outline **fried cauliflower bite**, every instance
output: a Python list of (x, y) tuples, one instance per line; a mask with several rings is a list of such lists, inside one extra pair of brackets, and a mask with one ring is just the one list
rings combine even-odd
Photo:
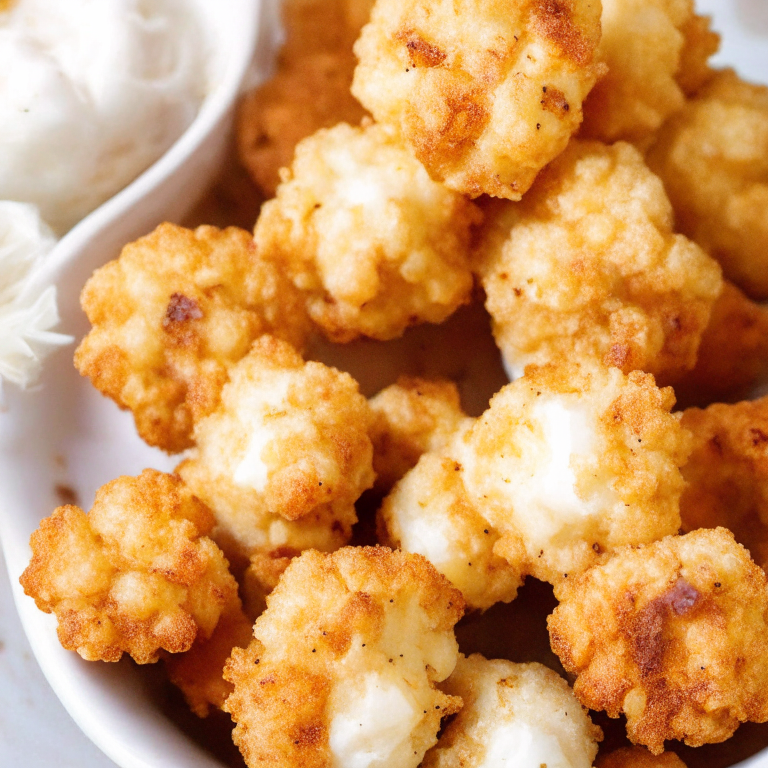
[(731, 530), (739, 542), (749, 550), (754, 560), (764, 568), (768, 565), (768, 396), (756, 401), (746, 401), (734, 405), (714, 404), (703, 410), (694, 408), (684, 411), (682, 423), (693, 435), (693, 450), (688, 462), (682, 471), (687, 484), (680, 503), (682, 526), (685, 531), (722, 526)]
[(396, 383), (385, 388), (368, 401), (374, 418), (370, 434), (374, 449), (373, 460), (377, 489), (387, 491), (415, 465), (422, 454), (439, 449), (446, 445), (466, 415), (462, 410), (457, 386), (452, 381), (401, 376)]
[(443, 450), (424, 454), (413, 469), (405, 475), (385, 499), (378, 514), (379, 538), (405, 551), (421, 554), (462, 593), (469, 608), (485, 610), (498, 602), (510, 602), (515, 598), (524, 578), (525, 558), (511, 558), (508, 549), (506, 559), (495, 553), (493, 548), (501, 538), (484, 517), (482, 511), (467, 494), (463, 478), (464, 436), (475, 420), (467, 418), (458, 429), (454, 438)]
[(680, 530), (679, 500), (684, 484), (680, 469), (690, 451), (690, 436), (680, 427), (679, 415), (669, 413), (675, 401), (671, 388), (657, 389), (652, 376), (636, 371), (627, 376), (615, 368), (599, 367), (589, 369), (566, 363), (558, 366), (528, 368), (524, 377), (502, 389), (492, 400), (489, 408), (467, 433), (462, 473), (467, 491), (484, 517), (501, 535), (493, 551), (513, 562), (519, 562), (521, 541), (531, 575), (554, 584), (593, 565), (601, 552), (613, 551), (625, 545), (651, 542)]
[(162, 650), (174, 653), (186, 652), (197, 638), (210, 638), (223, 611), (237, 599), (237, 585), (220, 550), (208, 536), (214, 523), (210, 510), (175, 476), (147, 469), (138, 477), (121, 477), (103, 486), (97, 493), (93, 507), (87, 515), (76, 506), (62, 506), (42, 522), (31, 538), (32, 558), (20, 581), (26, 594), (34, 598), (39, 610), (57, 615), (59, 640), (64, 648), (77, 651), (85, 660), (117, 661), (127, 652), (140, 665), (157, 661)]
[(208, 717), (211, 707), (221, 709), (225, 700), (233, 690), (233, 685), (223, 678), (223, 671), (225, 664), (235, 647), (246, 648), (252, 639), (252, 623), (242, 610), (239, 600), (234, 600), (222, 614), (210, 638), (196, 640), (192, 647), (186, 652), (165, 657), (164, 660), (170, 681), (181, 690), (187, 703), (194, 714), (202, 718)]
[(768, 299), (768, 218), (765, 214), (768, 204), (768, 87), (743, 82), (731, 69), (722, 72), (660, 130), (647, 156), (648, 164), (663, 180), (674, 209), (679, 230), (695, 240), (721, 263), (725, 275), (754, 299)]
[(554, 588), (560, 603), (548, 621), (552, 647), (568, 672), (576, 675), (574, 690), (581, 703), (593, 710), (605, 710), (611, 718), (626, 714), (629, 740), (646, 746), (655, 754), (662, 753), (665, 739), (678, 739), (693, 747), (724, 741), (732, 735), (741, 721), (768, 721), (768, 587), (765, 574), (727, 530), (720, 528), (669, 537), (648, 546), (628, 547), (574, 579), (569, 578)]
[(659, 755), (654, 755), (643, 748), (637, 746), (628, 748), (621, 748), (598, 758), (595, 764), (595, 768), (687, 768), (682, 760), (673, 752), (664, 752)]
[(394, 126), (432, 176), (455, 190), (475, 198), (483, 193), (519, 201), (541, 169), (562, 151), (582, 120), (582, 102), (603, 70), (593, 61), (600, 35), (601, 3), (597, 0), (522, 0), (513, 4), (500, 0), (454, 2), (447, 0), (378, 0), (354, 48), (359, 61), (351, 91), (378, 121)]
[(461, 702), (434, 687), (453, 671), (459, 653), (452, 629), (464, 607), (461, 595), (421, 557), (379, 548), (345, 548), (329, 555), (309, 550), (293, 561), (268, 599), (268, 607), (254, 626), (255, 639), (246, 650), (235, 650), (224, 672), (236, 689), (223, 706), (237, 724), (233, 736), (249, 767), (270, 763), (290, 768), (389, 768), (416, 768), (427, 749), (436, 742), (441, 718), (458, 711)]
[(597, 56), (608, 68), (607, 75), (599, 80), (585, 102), (581, 135), (611, 143), (620, 139), (636, 142), (644, 140), (660, 127), (665, 120), (684, 106), (686, 92), (696, 91), (711, 74), (706, 61), (719, 48), (719, 36), (708, 29), (708, 19), (695, 16), (693, 0), (602, 0), (602, 34)]
[(731, 283), (725, 280), (723, 292), (714, 304), (709, 324), (702, 336), (695, 367), (672, 382), (679, 405), (700, 406), (715, 402), (732, 402), (748, 395), (752, 388), (768, 374), (768, 308), (752, 301)]
[(494, 334), (510, 369), (518, 376), (527, 364), (556, 362), (562, 359), (597, 359), (628, 372), (638, 368), (663, 379), (693, 367), (701, 336), (708, 323), (712, 306), (723, 288), (719, 266), (693, 242), (673, 232), (673, 213), (660, 180), (650, 172), (638, 151), (624, 142), (612, 146), (574, 140), (564, 154), (548, 167), (520, 204), (501, 203), (487, 212), (487, 224), (476, 251), (476, 265), (487, 295), (487, 308), (493, 319)]
[(230, 370), (231, 379), (222, 391), (218, 409), (195, 425), (195, 448), (177, 470), (189, 486), (213, 511), (217, 521), (212, 536), (234, 562), (257, 552), (272, 553), (285, 547), (298, 551), (311, 547), (323, 550), (335, 549), (347, 542), (356, 518), (354, 503), (363, 491), (373, 485), (372, 447), (368, 434), (371, 418), (368, 402), (358, 391), (358, 384), (347, 374), (314, 361), (305, 363), (290, 345), (269, 335), (256, 340), (250, 353)]
[(473, 280), (468, 263), (470, 225), (479, 221), (480, 211), (470, 202), (431, 179), (423, 167), (386, 128), (370, 123), (358, 129), (341, 123), (332, 129), (320, 131), (298, 144), (292, 168), (279, 187), (275, 199), (265, 204), (255, 229), (255, 239), (261, 255), (286, 267), (295, 285), (306, 294), (309, 314), (331, 340), (346, 342), (363, 335), (382, 340), (397, 337), (409, 326), (419, 322), (440, 322), (469, 300)]
[(514, 763), (515, 768), (591, 768), (602, 734), (579, 703), (567, 683), (557, 673), (538, 663), (519, 664), (504, 660), (488, 660), (478, 653), (467, 657), (461, 657), (453, 673), (440, 687), (445, 692), (462, 700), (463, 706), (456, 718), (449, 724), (436, 745), (426, 755), (421, 768), (490, 768)]
[(165, 223), (150, 234), (124, 247), (120, 257), (94, 272), (82, 291), (81, 303), (93, 327), (74, 354), (78, 371), (122, 408), (132, 410), (140, 436), (148, 443), (174, 453), (190, 447), (193, 422), (214, 410), (229, 367), (245, 355), (256, 337), (267, 331), (300, 346), (308, 330), (308, 321), (297, 291), (274, 264), (259, 258), (251, 234), (236, 228), (220, 229), (204, 226), (193, 231)]

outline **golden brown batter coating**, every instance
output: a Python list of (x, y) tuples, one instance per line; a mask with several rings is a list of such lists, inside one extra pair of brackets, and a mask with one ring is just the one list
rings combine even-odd
[(477, 264), (487, 296), (486, 305), (494, 321), (494, 335), (511, 369), (519, 376), (526, 364), (593, 359), (621, 368), (625, 372), (641, 369), (663, 379), (693, 367), (702, 333), (708, 324), (711, 308), (723, 288), (719, 266), (694, 243), (674, 233), (672, 209), (659, 179), (647, 168), (639, 152), (624, 142), (609, 147), (595, 142), (572, 141), (565, 153), (546, 169), (521, 204), (499, 204), (487, 213), (488, 224), (477, 251)]
[(415, 466), (421, 455), (428, 451), (435, 451), (445, 446), (466, 415), (461, 407), (458, 389), (454, 383), (446, 380), (401, 376), (396, 383), (382, 390), (369, 401), (373, 416), (373, 423), (370, 435), (374, 449), (373, 465), (377, 476), (375, 487), (382, 491), (387, 491), (411, 469)]
[(708, 30), (708, 19), (694, 15), (694, 0), (602, 0), (602, 34), (597, 57), (608, 66), (607, 75), (599, 80), (585, 102), (582, 135), (610, 143), (620, 139), (636, 142), (641, 141), (656, 131), (669, 116), (684, 106), (686, 93), (694, 92), (712, 75), (706, 61), (719, 47), (719, 36)]
[(358, 129), (344, 123), (317, 133), (299, 143), (290, 173), (286, 174), (275, 199), (265, 204), (255, 229), (255, 240), (262, 256), (284, 266), (297, 287), (306, 293), (309, 314), (331, 340), (345, 342), (362, 335), (384, 340), (400, 336), (408, 326), (421, 322), (440, 322), (469, 299), (473, 281), (468, 262), (470, 226), (481, 218), (478, 209), (466, 199), (431, 180), (425, 170), (387, 128), (369, 123)]
[(211, 415), (197, 423), (194, 434), (196, 447), (177, 470), (193, 491), (211, 507), (217, 520), (212, 536), (234, 562), (260, 551), (272, 555), (287, 547), (297, 552), (310, 547), (333, 550), (347, 542), (356, 518), (354, 501), (373, 484), (372, 447), (368, 434), (371, 416), (367, 400), (359, 393), (357, 383), (348, 375), (317, 362), (305, 362), (289, 344), (267, 335), (255, 342), (250, 353), (231, 369), (229, 382), (222, 391), (220, 405)]
[(554, 592), (560, 603), (549, 619), (550, 641), (567, 671), (576, 675), (574, 691), (583, 705), (595, 710), (604, 710), (613, 718), (626, 713), (628, 738), (647, 747), (655, 754), (661, 754), (666, 739), (679, 739), (692, 746), (725, 741), (743, 721), (768, 721), (768, 587), (765, 574), (727, 530), (721, 528), (668, 537), (651, 545), (625, 549), (580, 576), (557, 585)]
[(654, 755), (644, 748), (635, 746), (628, 748), (622, 748), (598, 758), (595, 764), (595, 768), (687, 768), (682, 760), (673, 752), (664, 752), (658, 755)]
[(432, 176), (453, 189), (475, 198), (483, 193), (519, 201), (540, 170), (562, 151), (581, 122), (583, 100), (603, 70), (593, 59), (600, 36), (601, 3), (597, 0), (522, 0), (513, 4), (500, 0), (461, 0), (378, 0), (354, 50), (359, 60), (351, 91), (379, 122), (395, 126)]
[(462, 596), (421, 557), (381, 548), (346, 548), (329, 555), (308, 551), (293, 561), (268, 599), (268, 607), (254, 626), (255, 639), (246, 650), (235, 650), (224, 672), (236, 689), (224, 705), (235, 721), (234, 739), (250, 768), (267, 763), (293, 768), (329, 768), (333, 765), (362, 765), (416, 768), (427, 749), (436, 742), (441, 718), (457, 711), (461, 702), (434, 687), (452, 672), (459, 654), (452, 628), (463, 612)]
[(60, 644), (88, 660), (118, 661), (125, 651), (141, 664), (157, 662), (161, 649), (173, 653), (187, 652), (197, 638), (210, 638), (224, 609), (237, 599), (237, 587), (222, 553), (208, 536), (214, 523), (210, 510), (193, 495), (177, 476), (146, 469), (139, 477), (120, 477), (99, 489), (92, 510), (87, 515), (76, 506), (59, 507), (31, 536), (32, 558), (20, 581), (26, 593), (35, 599), (39, 610), (57, 615)]
[(275, 265), (259, 258), (250, 233), (236, 228), (220, 229), (204, 226), (193, 231), (165, 223), (150, 234), (124, 247), (120, 257), (97, 270), (85, 285), (80, 299), (93, 327), (76, 352), (75, 363), (81, 373), (122, 408), (132, 410), (140, 436), (148, 443), (174, 453), (191, 446), (192, 423), (214, 410), (229, 367), (245, 355), (256, 337), (268, 331), (300, 347), (310, 325), (296, 290)]
[(755, 401), (746, 401), (734, 405), (714, 404), (703, 410), (694, 408), (684, 411), (682, 424), (693, 434), (693, 451), (682, 472), (688, 484), (681, 498), (680, 507), (684, 531), (722, 526), (731, 530), (739, 542), (749, 550), (754, 560), (763, 567), (768, 566), (768, 397)]
[(649, 165), (663, 180), (674, 209), (679, 230), (692, 238), (721, 263), (725, 275), (754, 299), (768, 299), (768, 217), (764, 214), (768, 208), (768, 88), (743, 81), (731, 69), (722, 72), (660, 130), (647, 157)]

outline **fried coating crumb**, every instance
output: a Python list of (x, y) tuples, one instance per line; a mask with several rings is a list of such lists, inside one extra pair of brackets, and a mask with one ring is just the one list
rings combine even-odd
[(678, 739), (693, 747), (724, 741), (732, 735), (741, 721), (768, 721), (768, 589), (765, 573), (751, 561), (747, 552), (724, 527), (668, 537), (651, 545), (627, 548), (577, 578), (565, 580), (554, 589), (560, 604), (548, 620), (552, 646), (568, 672), (576, 675), (575, 692), (581, 703), (593, 710), (605, 710), (611, 718), (626, 713), (629, 740), (646, 746), (655, 754), (661, 754), (666, 739)]
[(266, 598), (276, 586), (283, 573), (294, 557), (298, 556), (301, 552), (287, 547), (280, 547), (267, 552), (255, 552), (250, 557), (249, 563), (242, 577), (241, 584), (241, 590), (247, 615), (255, 621), (266, 608)]
[(432, 176), (452, 189), (477, 198), (482, 193), (517, 201), (529, 189), (538, 171), (564, 150), (569, 139), (582, 121), (582, 102), (604, 69), (593, 61), (600, 35), (601, 4), (596, 0), (522, 0), (513, 4), (497, 0), (480, 4), (422, 0), (377, 0), (369, 22), (354, 47), (359, 60), (351, 91), (379, 122), (395, 126)]
[(250, 353), (231, 369), (229, 383), (223, 388), (219, 408), (195, 426), (196, 448), (177, 470), (194, 492), (211, 507), (217, 519), (212, 536), (234, 562), (258, 551), (268, 553), (287, 546), (297, 551), (312, 547), (324, 550), (336, 549), (348, 540), (356, 517), (354, 503), (363, 491), (373, 485), (372, 447), (368, 434), (371, 418), (368, 402), (359, 392), (357, 383), (347, 374), (316, 362), (305, 363), (290, 345), (268, 335), (256, 340)]
[(223, 668), (234, 647), (246, 648), (252, 639), (252, 624), (241, 608), (239, 600), (235, 600), (221, 616), (210, 638), (206, 639), (197, 639), (189, 651), (164, 658), (170, 681), (181, 690), (191, 710), (200, 718), (208, 717), (211, 707), (221, 709), (225, 700), (233, 691), (233, 686), (223, 678)]
[(595, 768), (687, 768), (682, 760), (673, 752), (664, 752), (659, 755), (654, 755), (643, 748), (635, 746), (630, 748), (621, 748), (598, 758), (595, 764)]
[(463, 478), (464, 436), (475, 420), (466, 418), (456, 431), (454, 438), (443, 449), (424, 454), (413, 469), (405, 475), (383, 502), (377, 520), (380, 539), (407, 551), (423, 555), (461, 591), (469, 608), (485, 610), (498, 602), (510, 602), (515, 598), (524, 578), (525, 558), (512, 558), (506, 550), (508, 560), (495, 553), (494, 548), (501, 536), (482, 515), (484, 507), (476, 505), (467, 494)]
[(647, 156), (649, 165), (663, 180), (674, 209), (679, 230), (692, 238), (719, 261), (726, 276), (754, 299), (768, 299), (768, 217), (764, 214), (768, 208), (768, 88), (743, 81), (731, 70), (724, 70), (660, 130)]
[(309, 314), (331, 340), (346, 342), (361, 335), (387, 340), (401, 335), (407, 327), (418, 322), (441, 322), (462, 304), (468, 302), (473, 280), (467, 261), (471, 225), (479, 220), (479, 210), (469, 201), (431, 180), (422, 167), (386, 128), (371, 123), (360, 128), (340, 124), (300, 142), (291, 170), (278, 188), (276, 199), (265, 204), (255, 229), (255, 239), (261, 255), (286, 267), (296, 286), (306, 293)]
[(666, 119), (684, 106), (686, 93), (695, 92), (712, 74), (706, 61), (719, 48), (719, 36), (709, 30), (708, 19), (694, 15), (694, 0), (603, 0), (602, 35), (598, 51), (598, 59), (608, 65), (608, 73), (595, 86), (584, 104), (584, 122), (580, 135), (611, 143), (620, 139), (636, 142), (641, 141), (657, 130)]
[(477, 249), (477, 265), (487, 296), (487, 307), (494, 321), (494, 334), (511, 369), (519, 375), (527, 364), (594, 358), (627, 371), (643, 370), (662, 378), (693, 368), (701, 336), (708, 323), (712, 306), (723, 288), (718, 264), (692, 242), (673, 232), (672, 210), (660, 180), (650, 172), (638, 151), (623, 142), (609, 147), (595, 142), (573, 141), (566, 152), (546, 169), (521, 204), (501, 204), (486, 214), (489, 223)]
[(515, 563), (522, 540), (531, 575), (554, 584), (594, 564), (601, 554), (630, 544), (647, 543), (679, 531), (679, 498), (685, 485), (679, 469), (690, 451), (690, 437), (680, 426), (679, 415), (670, 414), (675, 399), (671, 388), (658, 389), (651, 375), (635, 372), (626, 376), (616, 369), (605, 367), (586, 368), (563, 362), (559, 366), (529, 367), (524, 377), (503, 388), (491, 401), (490, 407), (467, 434), (463, 477), (470, 497), (502, 537), (493, 550)]
[(726, 527), (733, 532), (737, 540), (749, 550), (754, 560), (765, 569), (768, 565), (768, 397), (755, 401), (746, 401), (733, 405), (715, 404), (703, 410), (694, 408), (684, 411), (682, 423), (693, 435), (693, 450), (688, 462), (682, 471), (687, 484), (680, 503), (683, 529), (689, 531), (699, 528)]
[(373, 464), (377, 476), (375, 486), (379, 491), (387, 491), (412, 468), (416, 465), (420, 456), (426, 452), (437, 450), (445, 446), (465, 416), (461, 407), (458, 389), (454, 383), (446, 380), (401, 376), (396, 383), (382, 390), (369, 401), (374, 420), (370, 434), (374, 449)]
[(709, 324), (702, 336), (695, 367), (679, 379), (670, 382), (674, 387), (678, 403), (684, 406), (701, 406), (716, 402), (732, 402), (747, 396), (752, 388), (768, 374), (768, 309), (750, 300), (734, 285), (725, 280), (723, 292), (714, 304)]
[(438, 744), (427, 753), (421, 768), (484, 768), (503, 765), (514, 755), (514, 765), (523, 768), (546, 766), (561, 768), (591, 768), (602, 733), (576, 699), (568, 684), (558, 674), (538, 663), (518, 664), (503, 660), (487, 660), (478, 653), (467, 658), (461, 657), (452, 675), (441, 686), (442, 690), (463, 700), (463, 708), (441, 736)]
[(256, 337), (267, 331), (301, 347), (309, 325), (299, 294), (275, 265), (259, 258), (251, 234), (236, 228), (198, 227), (195, 231), (164, 223), (150, 234), (124, 247), (120, 257), (97, 270), (84, 286), (80, 301), (93, 327), (75, 353), (75, 366), (104, 394), (112, 398), (121, 408), (133, 410), (138, 432), (147, 443), (175, 453), (190, 446), (193, 422), (214, 410), (229, 367), (245, 355)]
[(196, 638), (210, 638), (224, 609), (237, 597), (237, 585), (220, 550), (208, 536), (214, 523), (210, 510), (194, 496), (178, 477), (147, 469), (138, 477), (121, 477), (101, 487), (89, 514), (74, 506), (58, 507), (31, 536), (32, 558), (20, 581), (26, 594), (34, 598), (39, 610), (57, 615), (59, 640), (64, 648), (77, 651), (85, 660), (118, 661), (125, 652), (140, 664), (157, 662), (161, 649), (175, 654), (189, 650)]
[(270, 763), (288, 768), (324, 768), (334, 765), (416, 768), (427, 749), (436, 742), (441, 718), (458, 711), (461, 701), (434, 687), (452, 672), (459, 654), (452, 628), (463, 612), (462, 596), (421, 557), (381, 548), (344, 548), (330, 555), (309, 550), (293, 561), (268, 599), (268, 607), (254, 626), (255, 639), (246, 650), (235, 650), (225, 669), (225, 676), (236, 688), (224, 705), (237, 724), (233, 736), (249, 767)]

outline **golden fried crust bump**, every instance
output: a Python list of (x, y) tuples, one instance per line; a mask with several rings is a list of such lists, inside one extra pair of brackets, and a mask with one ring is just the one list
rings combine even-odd
[(276, 199), (265, 204), (255, 230), (255, 239), (261, 255), (285, 266), (296, 286), (306, 293), (308, 312), (332, 341), (349, 341), (361, 335), (379, 339), (392, 339), (417, 322), (441, 322), (469, 298), (473, 280), (468, 264), (470, 225), (479, 221), (480, 212), (471, 202), (431, 180), (422, 166), (387, 129), (370, 123), (358, 129), (343, 123), (305, 139), (297, 147), (293, 166), (278, 189)]
[(606, 755), (599, 756), (595, 764), (595, 768), (687, 768), (682, 760), (673, 752), (664, 752), (659, 755), (654, 755), (643, 748), (635, 746), (616, 750)]
[(693, 451), (683, 471), (687, 486), (681, 498), (681, 517), (684, 531), (722, 526), (731, 530), (738, 541), (750, 551), (754, 560), (765, 568), (768, 564), (768, 398), (733, 405), (715, 404), (704, 410), (694, 408), (684, 411), (682, 423), (693, 435)]
[(211, 707), (221, 709), (225, 700), (232, 692), (233, 686), (223, 678), (223, 668), (234, 647), (246, 648), (252, 638), (252, 624), (243, 611), (238, 600), (234, 600), (221, 616), (210, 638), (206, 639), (197, 639), (189, 651), (165, 657), (164, 660), (170, 681), (181, 690), (191, 710), (199, 717), (204, 718), (209, 714)]
[(591, 768), (602, 733), (576, 699), (568, 684), (558, 674), (538, 663), (518, 664), (503, 660), (487, 660), (478, 653), (467, 658), (461, 657), (452, 675), (441, 686), (442, 690), (463, 700), (463, 707), (441, 736), (438, 744), (427, 753), (421, 768), (480, 768), (502, 765), (514, 754), (514, 764), (524, 766), (557, 766), (561, 768)]
[(384, 500), (377, 519), (380, 540), (406, 551), (421, 554), (462, 593), (469, 608), (485, 610), (498, 602), (509, 602), (514, 599), (525, 575), (525, 558), (508, 560), (494, 553), (494, 548), (500, 537), (467, 494), (463, 479), (463, 436), (475, 420), (466, 417), (449, 444), (438, 450), (422, 455), (415, 467), (400, 480)]
[(266, 598), (276, 586), (283, 573), (294, 557), (298, 556), (301, 552), (288, 547), (282, 547), (266, 552), (255, 552), (250, 556), (249, 563), (243, 575), (241, 582), (241, 591), (243, 598), (245, 611), (254, 621), (266, 608)]
[(326, 550), (336, 549), (349, 539), (352, 524), (356, 521), (354, 502), (373, 482), (372, 447), (368, 434), (371, 416), (367, 400), (359, 393), (357, 383), (347, 374), (316, 362), (304, 362), (292, 346), (268, 335), (256, 340), (250, 353), (230, 370), (230, 382), (223, 388), (219, 408), (195, 426), (196, 448), (177, 470), (193, 491), (211, 507), (217, 519), (213, 537), (233, 560), (285, 547), (298, 551), (311, 547)]
[(690, 436), (680, 427), (679, 416), (669, 413), (675, 401), (671, 388), (658, 389), (651, 375), (633, 371), (628, 377), (615, 368), (597, 367), (591, 369), (565, 363), (557, 366), (527, 368), (525, 376), (502, 389), (492, 400), (489, 408), (467, 434), (463, 476), (470, 497), (501, 536), (494, 551), (516, 562), (521, 539), (525, 548), (531, 575), (554, 584), (596, 563), (600, 553), (632, 544), (652, 542), (680, 529), (679, 500), (684, 484), (679, 468), (690, 452)]
[(719, 37), (708, 30), (708, 20), (694, 15), (694, 0), (603, 0), (602, 35), (598, 51), (598, 59), (607, 65), (608, 72), (595, 86), (584, 104), (584, 122), (580, 135), (611, 143), (620, 139), (636, 142), (641, 141), (658, 129), (667, 118), (685, 105), (685, 94), (697, 90), (710, 74), (706, 59), (719, 47)]
[(224, 608), (237, 598), (237, 587), (222, 553), (208, 536), (214, 524), (212, 512), (189, 491), (178, 477), (146, 469), (139, 477), (120, 477), (99, 489), (92, 509), (88, 515), (75, 506), (58, 507), (31, 536), (32, 558), (20, 580), (26, 594), (34, 598), (39, 609), (57, 615), (60, 644), (88, 660), (118, 661), (125, 651), (141, 664), (157, 662), (161, 649), (175, 654), (189, 650), (196, 638), (210, 637)]
[(95, 272), (82, 291), (81, 303), (93, 327), (76, 352), (75, 363), (80, 372), (121, 407), (132, 410), (139, 433), (146, 442), (174, 453), (190, 446), (193, 422), (212, 411), (227, 377), (227, 367), (245, 355), (256, 337), (266, 331), (301, 346), (309, 324), (296, 291), (275, 265), (259, 258), (251, 234), (236, 228), (221, 230), (206, 225), (193, 231), (165, 223), (150, 234), (125, 247), (120, 257)]
[(397, 383), (385, 388), (369, 401), (373, 415), (371, 438), (374, 449), (373, 465), (376, 473), (376, 488), (386, 492), (413, 467), (424, 452), (437, 450), (445, 446), (465, 416), (461, 407), (458, 389), (452, 381), (403, 376), (398, 379)]
[(663, 180), (673, 206), (680, 231), (691, 237), (720, 262), (725, 275), (754, 299), (768, 299), (768, 218), (765, 214), (768, 203), (768, 88), (743, 82), (731, 69), (722, 72), (660, 130), (647, 156), (649, 165)]
[(351, 91), (379, 122), (395, 126), (432, 176), (453, 189), (473, 197), (483, 194), (517, 200), (527, 191), (539, 170), (560, 153), (582, 121), (581, 104), (603, 69), (592, 61), (600, 36), (601, 3), (596, 0), (522, 0), (513, 4), (500, 0), (482, 2), (438, 0), (378, 0), (354, 50), (359, 60)]
[(575, 579), (568, 578), (554, 589), (560, 604), (549, 619), (550, 643), (568, 672), (577, 675), (574, 690), (581, 703), (593, 710), (604, 710), (613, 718), (626, 713), (629, 740), (646, 746), (655, 754), (661, 754), (666, 739), (679, 739), (692, 746), (725, 741), (743, 721), (768, 721), (768, 589), (765, 573), (750, 560), (748, 552), (735, 542), (731, 533), (721, 528), (668, 537), (651, 545), (627, 548)]
[(330, 555), (308, 550), (293, 561), (268, 599), (268, 607), (254, 626), (255, 639), (246, 650), (235, 650), (225, 669), (225, 676), (236, 688), (224, 705), (237, 724), (233, 736), (249, 767), (271, 763), (290, 768), (330, 768), (335, 765), (354, 765), (369, 768), (416, 768), (427, 749), (436, 742), (441, 718), (457, 711), (461, 702), (434, 687), (452, 672), (459, 654), (452, 628), (463, 612), (462, 596), (421, 557), (379, 548), (344, 548)]
[(650, 172), (638, 151), (623, 142), (610, 147), (594, 142), (573, 141), (566, 152), (546, 169), (521, 204), (500, 204), (486, 214), (489, 222), (477, 250), (477, 265), (487, 296), (487, 307), (494, 321), (494, 334), (510, 367), (518, 376), (527, 364), (591, 358), (619, 367), (625, 372), (643, 370), (662, 378), (693, 368), (701, 336), (708, 323), (712, 306), (723, 288), (718, 264), (687, 238), (673, 233), (672, 210), (660, 180)]
[(768, 371), (768, 308), (754, 302), (732, 284), (725, 280), (723, 292), (713, 306), (710, 322), (702, 336), (695, 367), (679, 379), (671, 381), (679, 404), (701, 406), (716, 402), (732, 402), (748, 395), (754, 386), (763, 379)]

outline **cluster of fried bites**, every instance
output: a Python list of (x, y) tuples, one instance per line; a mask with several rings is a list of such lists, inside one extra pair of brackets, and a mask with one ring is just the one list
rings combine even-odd
[[(117, 660), (125, 651), (141, 664), (162, 659), (196, 715), (222, 708), (236, 722), (233, 737), (250, 768), (495, 768), (512, 760), (524, 768), (685, 768), (666, 741), (696, 746), (727, 740), (742, 721), (768, 722), (768, 399), (732, 404), (768, 372), (768, 310), (753, 301), (768, 297), (768, 90), (708, 66), (720, 40), (688, 0), (285, 0), (285, 38), (274, 77), (245, 98), (238, 120), (239, 154), (266, 198), (254, 231), (162, 225), (93, 274), (81, 297), (92, 328), (76, 352), (76, 366), (101, 392), (132, 412), (142, 439), (170, 453), (186, 452), (171, 476), (151, 470), (104, 485), (90, 512), (60, 506), (32, 536), (33, 558), (21, 582), (42, 610), (56, 614), (62, 644), (88, 659)], [(455, 380), (382, 374), (375, 351), (419, 323), (438, 324), (469, 302), (484, 303), (511, 382), (470, 415)], [(463, 615), (513, 601), (528, 578), (551, 583), (557, 605), (548, 621), (550, 644), (572, 682), (530, 659), (488, 659), (457, 643), (454, 627)], [(364, 338), (352, 347), (383, 389), (363, 392), (352, 376), (306, 355)], [(625, 717), (631, 748), (605, 749), (588, 709)], [(448, 332), (440, 339), (445, 357), (460, 355)]]

